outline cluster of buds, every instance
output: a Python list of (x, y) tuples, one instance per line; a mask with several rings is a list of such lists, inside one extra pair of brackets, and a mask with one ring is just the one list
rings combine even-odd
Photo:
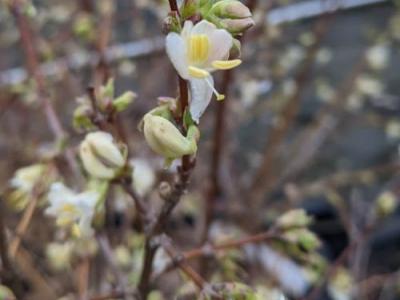
[[(137, 96), (133, 91), (127, 91), (115, 98), (114, 79), (109, 79), (107, 83), (99, 88), (97, 93), (92, 95), (78, 98), (79, 106), (74, 110), (73, 121), (74, 127), (79, 130), (92, 130), (96, 128), (96, 123), (99, 122), (98, 118), (105, 120), (110, 119), (116, 113), (122, 112), (127, 109)], [(95, 99), (88, 99), (91, 97)]]
[(287, 212), (278, 218), (275, 224), (275, 229), (282, 233), (282, 239), (289, 243), (296, 249), (307, 252), (311, 252), (315, 250), (320, 247), (320, 242), (317, 236), (311, 231), (307, 228), (313, 221), (312, 217), (308, 216), (303, 209), (295, 209)]
[(238, 67), (242, 62), (234, 54), (240, 53), (240, 42), (234, 38), (254, 25), (251, 10), (238, 0), (184, 0), (180, 7), (180, 14), (171, 13), (166, 20), (164, 28), (168, 33), (166, 40), (166, 51), (173, 65), (180, 77), (189, 83), (190, 96), (188, 109), (183, 117), (190, 120), (178, 128), (174, 123), (173, 112), (168, 106), (162, 105), (145, 115), (142, 122), (142, 127), (145, 138), (151, 149), (165, 158), (167, 166), (175, 159), (188, 155), (194, 155), (197, 150), (197, 144), (200, 134), (199, 129), (194, 125), (199, 123), (214, 94), (219, 101), (224, 100), (225, 96), (221, 94), (215, 89), (212, 73), (219, 70), (228, 70)]
[(252, 14), (248, 7), (239, 1), (233, 0), (223, 0), (214, 4), (209, 11), (205, 13), (205, 18), (219, 27), (225, 29), (231, 33), (235, 35), (240, 34), (252, 27), (255, 24), (252, 18)]
[[(195, 20), (201, 18), (209, 21), (217, 26), (217, 27), (225, 29), (235, 35), (239, 35), (255, 25), (252, 18), (252, 14), (248, 7), (238, 0), (184, 0), (180, 9), (183, 20)], [(178, 28), (175, 25), (174, 29)]]

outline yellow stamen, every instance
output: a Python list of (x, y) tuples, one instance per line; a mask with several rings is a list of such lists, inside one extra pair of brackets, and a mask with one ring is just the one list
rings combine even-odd
[(202, 79), (208, 77), (210, 75), (208, 71), (192, 66), (189, 66), (188, 71), (189, 69), (189, 75), (196, 78)]
[(215, 95), (217, 99), (217, 101), (221, 101), (225, 99), (225, 95), (218, 93), (218, 92), (210, 81), (206, 78), (205, 79), (206, 83), (208, 84), (213, 91), (213, 92)]
[(225, 99), (225, 95), (221, 94), (217, 94), (217, 101), (221, 101)]
[(64, 212), (71, 213), (75, 213), (77, 211), (76, 207), (72, 204), (64, 204), (62, 208), (63, 213)]
[(243, 62), (239, 59), (234, 59), (236, 60), (224, 60), (226, 61), (221, 60), (213, 61), (212, 63), (212, 67), (219, 70), (227, 70), (232, 69), (240, 65)]
[(188, 57), (190, 62), (195, 64), (202, 63), (206, 61), (209, 55), (210, 45), (209, 38), (204, 34), (200, 34), (198, 35), (194, 35), (190, 36), (188, 43)]

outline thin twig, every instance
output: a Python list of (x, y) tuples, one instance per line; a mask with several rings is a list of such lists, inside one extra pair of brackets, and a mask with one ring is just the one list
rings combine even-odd
[[(215, 245), (208, 243), (198, 248), (183, 252), (184, 253), (180, 256), (180, 260), (189, 260), (194, 259), (200, 257), (212, 257), (216, 255), (220, 251), (238, 248), (245, 246), (245, 245), (264, 242), (269, 240), (278, 239), (279, 235), (273, 230), (268, 230), (268, 231), (254, 235), (235, 240), (231, 240)], [(173, 270), (177, 265), (177, 261), (173, 260), (161, 271), (156, 274), (152, 274), (152, 278), (156, 278), (162, 274), (169, 271)]]
[(4, 217), (5, 219), (4, 211), (5, 213), (4, 206), (4, 201), (0, 196), (0, 256), (2, 265), (1, 266), (1, 270), (3, 271), (7, 271), (11, 270), (11, 264), (8, 252), (7, 245), (7, 238), (6, 233), (5, 222)]
[(77, 287), (79, 298), (79, 300), (84, 300), (88, 299), (88, 290), (89, 280), (90, 262), (90, 258), (88, 257), (83, 257), (78, 266), (76, 280)]
[(173, 245), (171, 241), (167, 236), (164, 235), (160, 237), (160, 242), (163, 248), (170, 257), (173, 260), (177, 262), (177, 266), (199, 289), (199, 290), (210, 294), (208, 295), (213, 297), (211, 299), (222, 299), (214, 290), (210, 284), (196, 272), (193, 268), (189, 266), (185, 260), (178, 259), (183, 256)]

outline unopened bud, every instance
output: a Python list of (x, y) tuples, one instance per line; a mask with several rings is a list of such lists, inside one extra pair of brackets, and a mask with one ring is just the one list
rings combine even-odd
[(305, 227), (311, 224), (312, 220), (312, 218), (308, 216), (304, 210), (302, 209), (295, 209), (287, 212), (280, 217), (278, 219), (276, 223), (277, 228), (285, 230), (286, 229), (294, 228)]
[(211, 8), (207, 11), (208, 10), (203, 9), (203, 17), (214, 23), (218, 26), (225, 29), (233, 34), (240, 34), (247, 30), (255, 24), (252, 18), (252, 14), (249, 8), (245, 5), (239, 1), (235, 0), (223, 0), (213, 4)]
[(94, 127), (94, 126), (90, 118), (90, 114), (92, 113), (91, 107), (90, 109), (87, 105), (79, 105), (75, 110), (73, 114), (73, 124), (74, 128), (78, 130), (81, 129), (88, 130)]
[(256, 24), (252, 18), (245, 18), (243, 19), (225, 19), (221, 21), (221, 26), (228, 31), (234, 34), (238, 34), (244, 32)]
[(379, 216), (384, 217), (392, 213), (393, 213), (396, 208), (398, 203), (397, 198), (395, 194), (387, 191), (387, 192), (382, 193), (378, 198), (376, 202), (376, 210), (379, 215)]
[(180, 11), (182, 18), (185, 20), (195, 15), (198, 7), (198, 0), (184, 0), (181, 6)]
[(105, 97), (108, 98), (112, 99), (114, 96), (114, 80), (115, 79), (111, 78), (107, 81), (106, 85), (100, 87), (100, 97), (103, 98)]
[(87, 134), (85, 139), (80, 146), (80, 157), (87, 172), (94, 177), (102, 179), (113, 179), (126, 163), (126, 152), (123, 146), (117, 145), (109, 133), (99, 131), (97, 132)]
[(251, 17), (253, 15), (252, 14), (248, 7), (239, 1), (233, 0), (222, 0), (224, 1), (220, 1), (213, 5), (210, 12), (221, 18), (239, 19)]
[(196, 153), (197, 149), (197, 141), (199, 137), (199, 132), (197, 127), (193, 126), (189, 128), (187, 137), (184, 137), (181, 133), (175, 126), (175, 125), (168, 120), (162, 117), (150, 114), (146, 114), (143, 120), (143, 126), (145, 138), (151, 149), (155, 152), (163, 156), (170, 161), (181, 157), (185, 155), (192, 155)]
[(113, 108), (118, 112), (124, 111), (135, 99), (137, 96), (134, 92), (130, 91), (127, 91), (113, 101), (112, 104)]
[(313, 251), (320, 247), (321, 244), (319, 239), (318, 238), (314, 233), (307, 229), (294, 229), (296, 230), (291, 230), (285, 233), (283, 236), (287, 241), (296, 244), (302, 249), (308, 252)]
[(3, 285), (0, 285), (0, 300), (15, 300), (16, 298), (11, 290), (7, 287)]

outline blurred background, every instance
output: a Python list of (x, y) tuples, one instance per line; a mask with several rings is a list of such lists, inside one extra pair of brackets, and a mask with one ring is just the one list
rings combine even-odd
[[(397, 208), (400, 190), (399, 162), (400, 120), (399, 76), (400, 62), (400, 2), (380, 0), (250, 0), (256, 25), (242, 37), (242, 67), (215, 77), (220, 91), (226, 91), (227, 99), (222, 103), (213, 101), (201, 124), (200, 150), (189, 191), (168, 227), (182, 249), (195, 247), (200, 223), (210, 221), (210, 235), (218, 236), (232, 232), (253, 233), (267, 228), (276, 217), (289, 209), (303, 208), (316, 219), (312, 228), (321, 240), (318, 258), (322, 263), (279, 254), (276, 249), (258, 246), (246, 248), (248, 258), (234, 257), (235, 265), (229, 274), (243, 281), (266, 286), (272, 294), (264, 299), (400, 299), (398, 270), (400, 266), (400, 216)], [(52, 104), (68, 136), (68, 145), (73, 151), (84, 135), (72, 127), (72, 117), (79, 98), (85, 95), (88, 87), (105, 82), (105, 78), (114, 77), (117, 95), (132, 89), (138, 96), (136, 102), (122, 114), (119, 122), (134, 158), (147, 161), (160, 179), (170, 177), (172, 172), (162, 169), (162, 160), (151, 153), (137, 127), (143, 115), (156, 104), (159, 96), (176, 97), (176, 75), (164, 51), (163, 21), (168, 12), (168, 4), (162, 0), (68, 1), (55, 0), (19, 1), (4, 0), (0, 5), (0, 190), (4, 194), (16, 169), (46, 158), (54, 151), (56, 141), (46, 119), (46, 101)], [(71, 289), (72, 275), (56, 272), (48, 265), (43, 244), (52, 241), (51, 230), (43, 217), (38, 216), (32, 223), (24, 242), (33, 262), (61, 297)], [(176, 279), (171, 276), (160, 283), (166, 299), (172, 299)], [(11, 229), (18, 223), (21, 213), (8, 209), (6, 219)], [(123, 216), (115, 207), (109, 217), (117, 224)], [(37, 292), (32, 292), (27, 299), (49, 299)], [(205, 203), (212, 203), (209, 217), (203, 215)], [(72, 184), (77, 181), (65, 170), (64, 179)], [(66, 163), (61, 157), (58, 162), (61, 171)], [(222, 117), (222, 125), (215, 120)]]

